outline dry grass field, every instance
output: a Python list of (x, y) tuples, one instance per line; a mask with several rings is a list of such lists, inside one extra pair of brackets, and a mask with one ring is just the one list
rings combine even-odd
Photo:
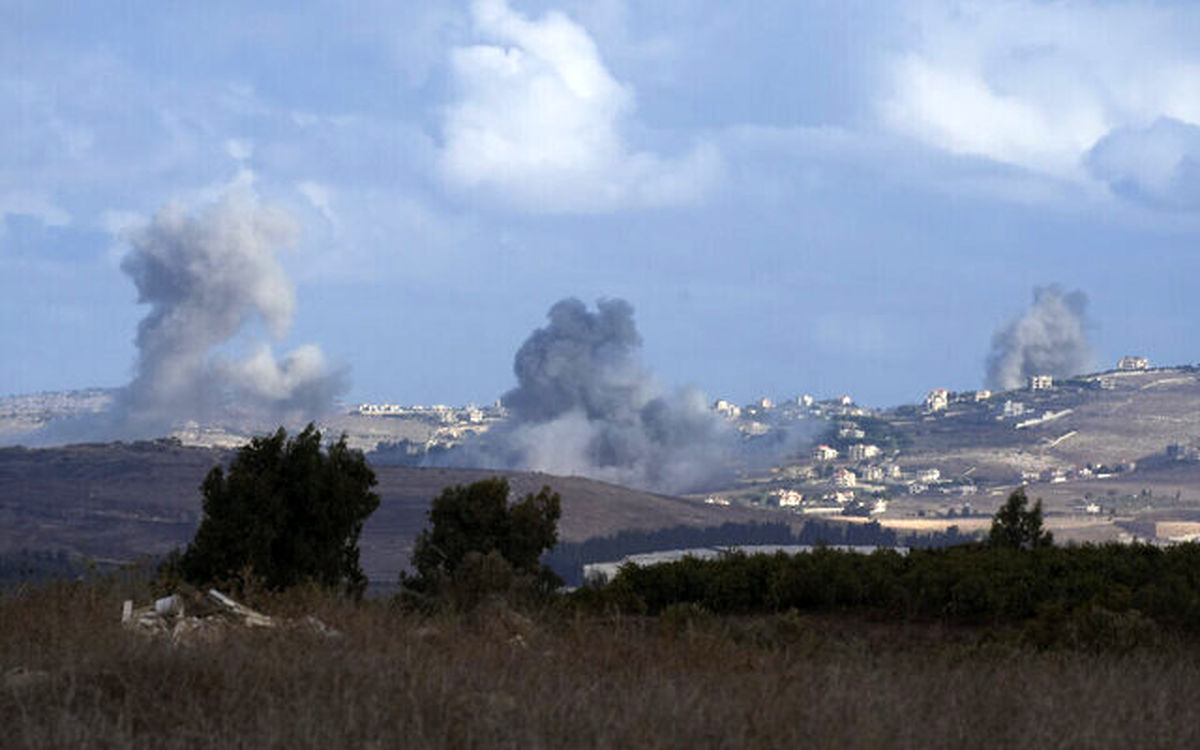
[(425, 617), (403, 613), (386, 600), (351, 603), (318, 595), (295, 594), (253, 602), (274, 615), (314, 613), (343, 633), (330, 640), (302, 632), (230, 632), (219, 642), (176, 647), (123, 630), (118, 620), (124, 591), (106, 585), (59, 585), (0, 595), (1, 746), (17, 748), (111, 747), (115, 748), (666, 747), (1048, 747), (1195, 747), (1200, 740), (1200, 645), (1180, 642), (1124, 653), (1032, 650), (1002, 633), (831, 615), (783, 615), (743, 619), (668, 615), (658, 618), (598, 618), (543, 611), (527, 618), (499, 605), (470, 616)]

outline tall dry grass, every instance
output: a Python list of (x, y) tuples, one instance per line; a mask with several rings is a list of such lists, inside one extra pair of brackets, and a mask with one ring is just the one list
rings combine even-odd
[(979, 632), (841, 618), (789, 615), (734, 619), (676, 610), (658, 619), (605, 619), (544, 612), (528, 620), (500, 606), (469, 616), (420, 617), (399, 612), (385, 601), (347, 602), (311, 593), (254, 602), (272, 614), (314, 613), (344, 633), (332, 641), (302, 632), (237, 632), (215, 644), (175, 647), (128, 633), (118, 624), (123, 591), (101, 585), (64, 585), (0, 596), (0, 671), (21, 667), (33, 672), (0, 688), (0, 746), (18, 748), (111, 747), (115, 748), (668, 747), (1195, 747), (1200, 745), (1200, 648), (1184, 642), (1122, 654), (1032, 650)]

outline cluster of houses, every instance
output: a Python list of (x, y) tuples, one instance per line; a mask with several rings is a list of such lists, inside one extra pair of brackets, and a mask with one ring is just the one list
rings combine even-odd
[(851, 515), (868, 516), (886, 512), (888, 506), (886, 498), (876, 497), (863, 500), (857, 498), (852, 490), (853, 484), (825, 493), (821, 493), (810, 497), (795, 489), (776, 489), (768, 493), (768, 503), (783, 509), (788, 509), (807, 515)]
[(780, 471), (785, 478), (798, 481), (810, 493), (807, 497), (795, 488), (774, 491), (768, 498), (769, 502), (807, 514), (838, 513), (845, 515), (871, 515), (887, 511), (887, 495), (897, 491), (916, 494), (928, 491), (929, 486), (941, 483), (941, 473), (936, 467), (906, 472), (898, 464), (889, 460), (880, 446), (870, 442), (867, 432), (857, 421), (843, 419), (835, 423), (836, 446), (823, 443), (814, 446), (809, 454), (810, 464), (790, 466)]
[(1021, 480), (1029, 484), (1042, 482), (1054, 484), (1074, 480), (1105, 479), (1136, 470), (1137, 465), (1136, 461), (1126, 460), (1109, 464), (1095, 463), (1084, 466), (1078, 466), (1056, 467), (1040, 471), (1036, 470), (1026, 470), (1021, 472)]
[(467, 425), (480, 425), (506, 416), (505, 411), (498, 401), (494, 406), (480, 408), (474, 405), (463, 407), (454, 407), (443, 405), (424, 406), (420, 405), (409, 406), (387, 403), (374, 404), (370, 403), (360, 404), (351, 412), (360, 416), (375, 417), (391, 417), (418, 420), (449, 426), (458, 424)]
[(793, 399), (777, 402), (768, 397), (763, 397), (750, 404), (740, 406), (726, 399), (718, 399), (712, 403), (711, 410), (730, 423), (743, 435), (748, 438), (764, 435), (777, 428), (784, 427), (797, 421), (813, 419), (829, 419), (866, 416), (873, 411), (855, 404), (851, 396), (843, 395), (832, 399), (818, 400), (806, 393)]
[[(938, 388), (930, 391), (925, 399), (924, 405), (926, 414), (948, 411), (952, 405), (988, 402), (994, 394), (989, 389), (956, 393), (944, 388)], [(1120, 373), (1130, 373), (1146, 371), (1152, 366), (1146, 357), (1130, 355), (1121, 357), (1116, 364), (1115, 372)], [(1035, 374), (1026, 379), (1026, 390), (1031, 393), (1054, 390), (1055, 385), (1054, 376), (1047, 374)], [(1000, 409), (1000, 418), (1010, 418), (1023, 415), (1026, 410), (1025, 404), (1007, 398)], [(1095, 384), (1102, 389), (1111, 389), (1113, 385), (1112, 379), (1103, 377), (1095, 380)]]

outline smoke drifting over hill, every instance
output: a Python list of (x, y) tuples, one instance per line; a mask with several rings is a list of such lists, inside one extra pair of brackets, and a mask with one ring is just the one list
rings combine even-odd
[(231, 192), (202, 213), (193, 215), (175, 203), (165, 207), (131, 241), (131, 249), (120, 265), (138, 289), (139, 302), (151, 307), (138, 326), (136, 371), (131, 382), (119, 391), (112, 408), (105, 413), (51, 425), (40, 438), (43, 442), (89, 439), (141, 438), (163, 436), (179, 423), (190, 419), (207, 423), (236, 420), (244, 424), (297, 422), (325, 413), (332, 407), (334, 397), (346, 388), (346, 372), (331, 370), (319, 348), (307, 344), (277, 360), (268, 341), (257, 342), (248, 358), (238, 361), (221, 350), (238, 336), (250, 337), (254, 321), (264, 322), (271, 337), (280, 339), (290, 326), (295, 306), (295, 292), (275, 253), (295, 240), (297, 229), (292, 219), (281, 210), (262, 205), (248, 189)]
[(600, 300), (594, 313), (576, 298), (558, 301), (548, 312), (549, 324), (534, 331), (518, 350), (513, 363), (518, 385), (501, 398), (511, 417), (506, 423), (440, 458), (440, 464), (538, 470), (558, 474), (576, 474), (643, 488), (675, 492), (693, 487), (709, 478), (738, 448), (738, 436), (707, 407), (705, 396), (694, 390), (663, 392), (637, 356), (642, 342), (634, 324), (632, 307), (623, 300)]
[(1034, 288), (1033, 305), (1025, 313), (996, 331), (987, 360), (986, 382), (990, 388), (1005, 390), (1020, 387), (1032, 375), (1050, 375), (1056, 377), (1070, 377), (1085, 371), (1093, 364), (1092, 350), (1087, 337), (1087, 295), (1080, 290), (1065, 292), (1057, 285)]

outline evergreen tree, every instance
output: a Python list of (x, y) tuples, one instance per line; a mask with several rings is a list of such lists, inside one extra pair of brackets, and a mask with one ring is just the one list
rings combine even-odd
[[(530, 493), (515, 503), (509, 504), (510, 487), (506, 478), (494, 477), (466, 485), (448, 487), (433, 501), (428, 516), (431, 525), (418, 536), (411, 559), (416, 575), (401, 577), (406, 588), (432, 594), (440, 593), (446, 585), (473, 588), (504, 588), (516, 577), (532, 580), (542, 590), (555, 588), (563, 582), (551, 569), (540, 562), (541, 555), (557, 542), (557, 522), (561, 514), (561, 496), (544, 486), (537, 494)], [(488, 582), (464, 579), (486, 577)]]
[(994, 517), (987, 543), (991, 547), (1022, 549), (1051, 546), (1054, 538), (1051, 533), (1043, 529), (1043, 515), (1041, 499), (1037, 500), (1031, 509), (1027, 509), (1028, 501), (1024, 487), (1015, 490)]
[(341, 587), (353, 595), (361, 595), (367, 581), (359, 565), (358, 539), (365, 521), (379, 504), (379, 496), (370, 490), (377, 482), (362, 453), (347, 447), (345, 435), (322, 452), (321, 434), (311, 423), (299, 434), (289, 439), (283, 427), (270, 437), (257, 437), (239, 450), (228, 471), (215, 466), (202, 483), (204, 516), (195, 538), (178, 561), (179, 573), (190, 582), (201, 584), (236, 582), (246, 571), (272, 589), (280, 590), (309, 580), (327, 588)]

